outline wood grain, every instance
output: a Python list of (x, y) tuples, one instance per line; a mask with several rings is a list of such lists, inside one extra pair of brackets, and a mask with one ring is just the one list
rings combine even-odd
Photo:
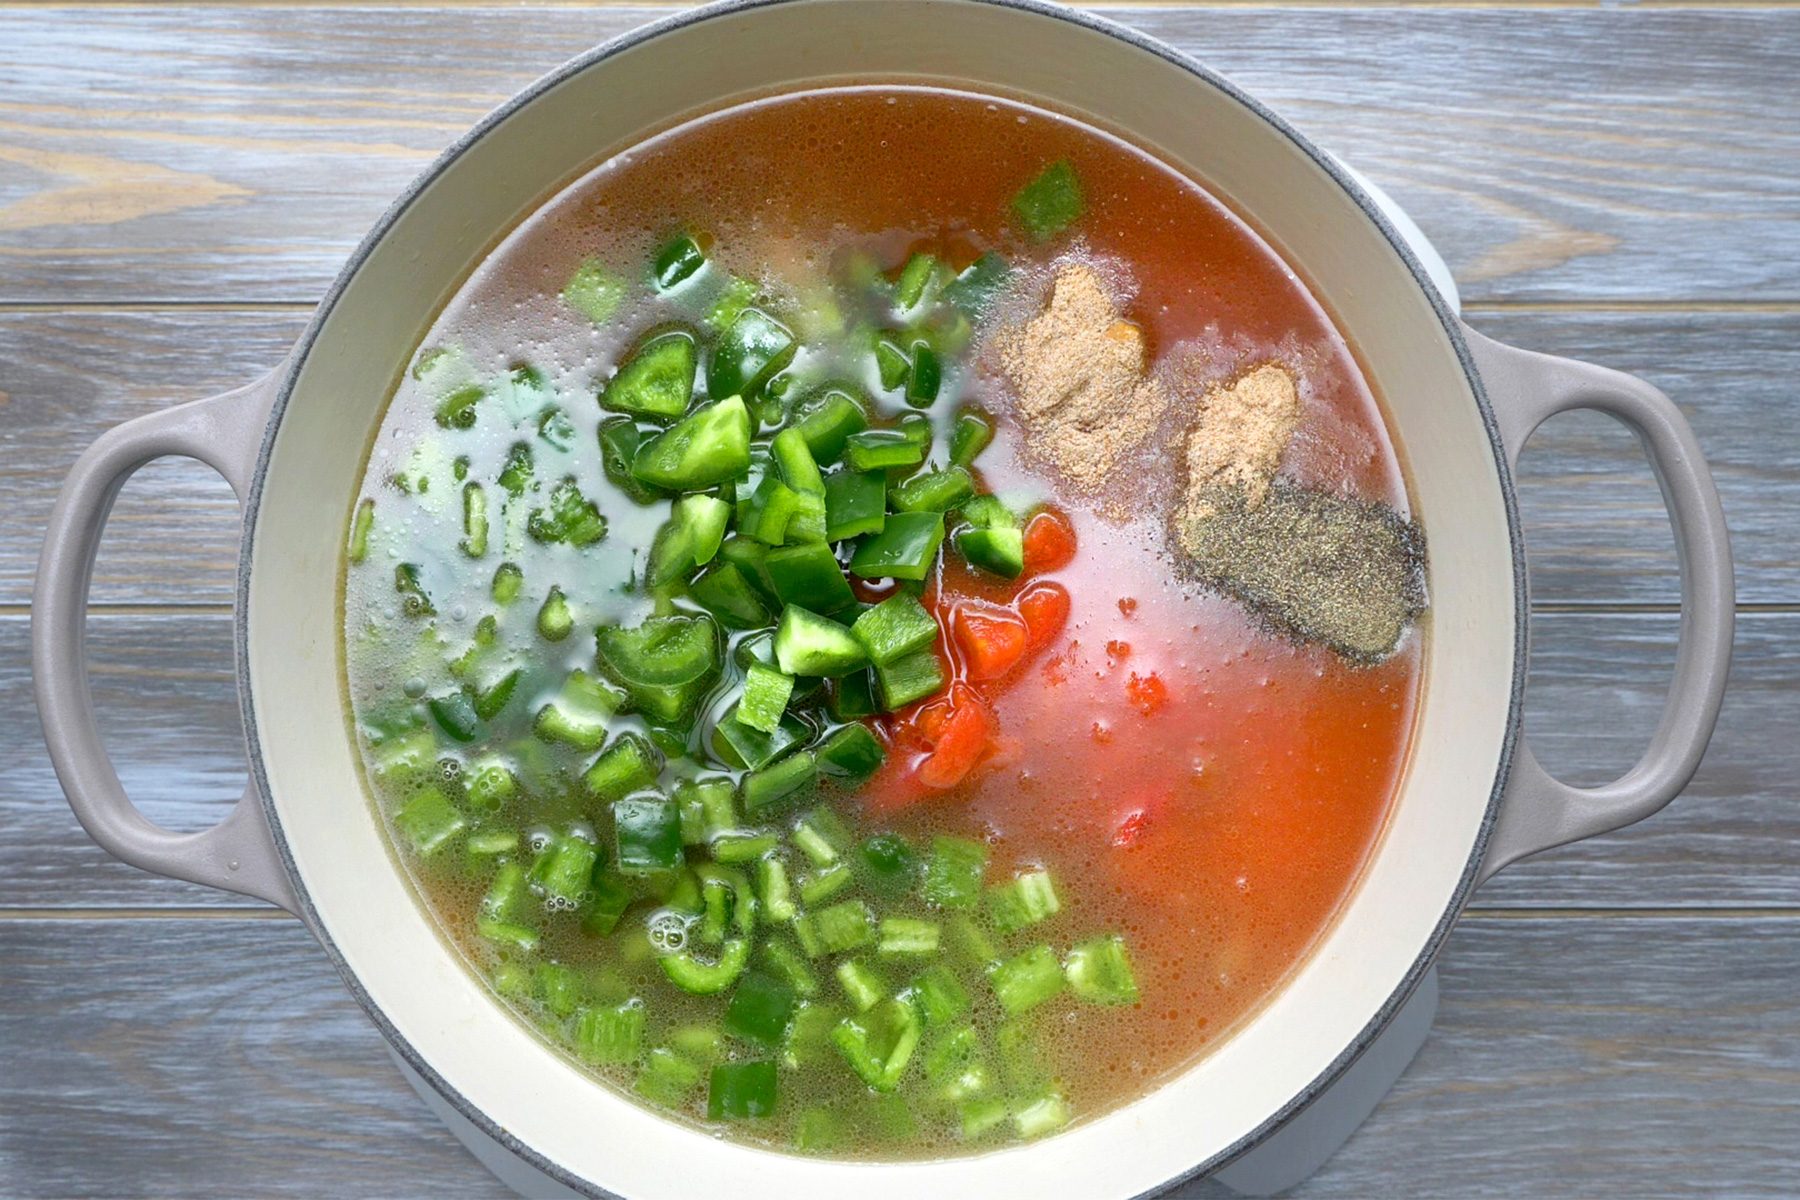
[[(1799, 14), (1788, 8), (1426, 8), (1108, 7), (1106, 15), (1165, 39), (1221, 69), (1393, 192), (1443, 248), (1473, 300), (1800, 299), (1790, 267), (1800, 256)], [(115, 10), (0, 9), (0, 283), (0, 300), (56, 302), (166, 299), (310, 301), (318, 296), (359, 236), (432, 156), (501, 99), (567, 58), (671, 9), (619, 7), (381, 9), (170, 7)]]
[[(247, 381), (279, 360), (304, 325), (301, 313), (160, 310), (119, 313), (0, 312), (0, 389), (12, 397), (0, 409), (0, 510), (11, 515), (0, 527), (0, 604), (28, 602), (43, 526), (59, 482), (77, 453), (113, 424), (181, 400), (196, 398)], [(1612, 311), (1478, 313), (1471, 321), (1486, 332), (1526, 347), (1587, 358), (1642, 375), (1667, 390), (1688, 411), (1723, 493), (1740, 573), (1740, 600), (1764, 604), (1800, 602), (1800, 546), (1790, 517), (1800, 503), (1800, 458), (1793, 439), (1768, 435), (1769, 415), (1788, 405), (1800, 367), (1800, 314)], [(1561, 604), (1672, 603), (1679, 599), (1673, 547), (1656, 484), (1634, 438), (1605, 417), (1574, 413), (1550, 422), (1529, 447), (1519, 476), (1536, 600)], [(93, 594), (100, 603), (230, 603), (237, 545), (237, 510), (229, 489), (209, 469), (190, 461), (154, 463), (127, 486), (104, 539)]]
[[(1800, 907), (1800, 811), (1792, 804), (1792, 781), (1800, 775), (1800, 749), (1792, 735), (1792, 693), (1800, 671), (1800, 614), (1751, 614), (1742, 623), (1726, 710), (1708, 758), (1691, 788), (1662, 814), (1632, 829), (1560, 850), (1504, 873), (1476, 897), (1483, 907)], [(110, 615), (89, 619), (97, 705), (120, 777), (153, 818), (185, 830), (218, 821), (243, 786), (242, 741), (232, 683), (229, 621), (219, 614)], [(1676, 618), (1667, 614), (1553, 613), (1538, 617), (1526, 727), (1546, 766), (1578, 783), (1599, 783), (1621, 772), (1641, 750), (1657, 715), (1672, 663)], [(231, 905), (237, 898), (147, 876), (111, 861), (76, 826), (51, 773), (29, 701), (24, 619), (0, 619), (0, 801), (0, 908)]]
[[(1648, 1198), (1704, 1194), (1783, 1194), (1800, 1164), (1800, 1005), (1790, 984), (1800, 970), (1795, 920), (1613, 919), (1470, 919), (1452, 936), (1443, 964), (1443, 1003), (1433, 1037), (1397, 1090), (1337, 1158), (1296, 1194), (1301, 1197), (1582, 1195)], [(9, 1196), (387, 1196), (496, 1197), (504, 1194), (412, 1096), (384, 1053), (381, 1040), (297, 922), (165, 920), (127, 923), (60, 920), (0, 922), (0, 976), (7, 980), (0, 1035), (10, 1060), (0, 1079), (0, 1180)], [(1203, 1184), (1178, 1193), (1187, 1198), (1222, 1194)]]

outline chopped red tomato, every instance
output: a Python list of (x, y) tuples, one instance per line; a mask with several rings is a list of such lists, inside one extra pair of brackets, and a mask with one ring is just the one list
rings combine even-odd
[(1004, 607), (966, 600), (955, 608), (952, 625), (969, 680), (992, 680), (1003, 676), (1015, 666), (1025, 654), (1030, 638), (1029, 630), (1023, 617)]
[(918, 765), (917, 776), (919, 782), (930, 788), (948, 789), (961, 782), (975, 767), (992, 747), (996, 724), (993, 713), (973, 689), (963, 684), (955, 684), (951, 689), (949, 714), (930, 754)]
[(1073, 559), (1076, 549), (1075, 531), (1067, 517), (1053, 509), (1046, 508), (1033, 516), (1026, 526), (1023, 536), (1023, 560), (1026, 573), (1035, 575), (1060, 569)]
[(1133, 672), (1126, 683), (1126, 692), (1129, 700), (1144, 716), (1151, 716), (1168, 702), (1168, 690), (1160, 676), (1154, 672), (1141, 676)]
[(1131, 597), (1122, 597), (1116, 603), (1122, 616), (1128, 619), (1134, 615), (1138, 606), (1138, 601)]
[(1107, 654), (1112, 663), (1116, 664), (1124, 661), (1130, 657), (1132, 648), (1128, 642), (1116, 639), (1107, 641), (1105, 648)]
[(1014, 606), (1024, 620), (1029, 632), (1028, 650), (1040, 649), (1054, 641), (1068, 620), (1070, 609), (1070, 594), (1059, 584), (1047, 580), (1029, 584), (1014, 601)]

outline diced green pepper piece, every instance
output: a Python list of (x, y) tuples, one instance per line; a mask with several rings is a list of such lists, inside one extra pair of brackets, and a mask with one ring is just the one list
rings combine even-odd
[(488, 543), (488, 514), (484, 489), (477, 483), (469, 482), (463, 489), (464, 511), (464, 537), (461, 542), (462, 551), (471, 558), (479, 558), (485, 555)]
[(684, 231), (674, 236), (657, 251), (653, 265), (655, 282), (659, 290), (668, 291), (690, 278), (706, 264), (706, 256), (698, 241), (690, 234)]
[(823, 676), (839, 676), (862, 667), (868, 663), (864, 647), (849, 629), (828, 618), (795, 604), (784, 607), (774, 638), (774, 653), (781, 670), (790, 675)]
[(850, 628), (872, 663), (879, 667), (890, 664), (908, 655), (931, 647), (938, 638), (939, 628), (935, 619), (912, 594), (900, 591), (861, 613)]
[(598, 859), (598, 851), (594, 845), (572, 834), (562, 834), (555, 836), (533, 865), (529, 873), (529, 880), (546, 895), (572, 908), (587, 890), (594, 867)]
[(657, 533), (651, 549), (645, 575), (648, 586), (656, 590), (686, 578), (716, 555), (731, 514), (731, 507), (723, 501), (705, 494), (690, 494), (675, 500), (670, 518)]
[(435, 410), (435, 419), (441, 427), (464, 430), (474, 427), (478, 414), (477, 407), (487, 394), (486, 389), (478, 385), (468, 385), (453, 390), (439, 402)]
[(637, 628), (605, 627), (596, 632), (597, 661), (608, 674), (630, 690), (635, 685), (679, 685), (710, 677), (721, 665), (717, 631), (710, 619), (704, 617), (678, 615), (646, 618)]
[(920, 864), (917, 855), (905, 839), (894, 833), (878, 833), (864, 840), (858, 850), (858, 867), (860, 875), (872, 890), (887, 896), (899, 896), (911, 890), (917, 878)]
[(989, 907), (996, 929), (1003, 934), (1013, 933), (1044, 920), (1060, 911), (1061, 905), (1048, 870), (1038, 868), (1022, 872), (1006, 883), (990, 889), (988, 893)]
[(490, 593), (494, 602), (503, 606), (511, 603), (520, 593), (523, 583), (522, 570), (513, 562), (504, 562), (496, 569), (491, 586)]
[(796, 605), (817, 613), (830, 615), (854, 604), (855, 596), (835, 556), (827, 544), (820, 542), (786, 546), (770, 551), (764, 560), (764, 565), (777, 599), (784, 605)]
[(823, 495), (824, 483), (817, 463), (802, 432), (796, 428), (787, 428), (776, 434), (770, 445), (771, 457), (784, 482), (796, 491)]
[(592, 544), (605, 536), (609, 525), (597, 505), (583, 496), (575, 479), (571, 476), (562, 480), (552, 489), (548, 505), (532, 510), (527, 523), (527, 531), (533, 539), (545, 543), (560, 543), (580, 547)]
[(816, 781), (817, 771), (814, 754), (801, 749), (770, 765), (751, 772), (744, 777), (739, 786), (745, 812), (751, 816), (808, 795)]
[(569, 1017), (578, 1009), (585, 995), (580, 976), (570, 966), (555, 962), (543, 962), (538, 965), (535, 974), (535, 989), (538, 996), (550, 1012), (559, 1017)]
[(825, 540), (834, 542), (878, 532), (883, 528), (886, 518), (887, 491), (885, 473), (878, 471), (861, 472), (843, 468), (824, 476), (826, 521)]
[(712, 748), (721, 760), (732, 766), (753, 770), (766, 766), (788, 750), (805, 742), (812, 731), (790, 714), (782, 717), (774, 731), (766, 733), (752, 729), (736, 719), (735, 705), (720, 721), (714, 732)]
[(591, 258), (583, 262), (565, 286), (562, 295), (565, 303), (597, 324), (603, 324), (617, 312), (625, 297), (626, 285), (624, 279), (607, 268), (600, 260)]
[(918, 581), (926, 578), (935, 562), (944, 534), (943, 514), (934, 512), (893, 513), (887, 518), (883, 529), (859, 543), (849, 565), (849, 571), (863, 579), (892, 578)]
[(472, 701), (466, 692), (458, 690), (430, 698), (427, 702), (427, 707), (436, 725), (452, 740), (462, 743), (470, 742), (475, 738), (479, 725), (479, 720)]
[(854, 876), (847, 864), (840, 862), (817, 872), (802, 881), (800, 888), (802, 902), (810, 908), (830, 899), (853, 884)]
[(539, 437), (558, 450), (567, 451), (572, 446), (575, 434), (574, 425), (560, 406), (553, 405), (540, 412), (537, 424)]
[(563, 641), (573, 629), (574, 619), (565, 595), (559, 586), (553, 585), (537, 615), (536, 624), (539, 635), (549, 642)]
[(939, 834), (933, 840), (931, 851), (926, 861), (923, 885), (923, 895), (927, 902), (941, 908), (963, 909), (973, 906), (979, 898), (988, 859), (988, 849), (983, 843), (969, 839)]
[(722, 1024), (727, 1032), (743, 1039), (773, 1048), (781, 1045), (798, 999), (797, 993), (786, 981), (771, 974), (749, 969), (741, 978), (726, 1009)]
[(865, 408), (852, 393), (840, 387), (832, 387), (802, 405), (798, 418), (792, 426), (804, 439), (816, 463), (823, 465), (834, 463), (842, 456), (848, 437), (869, 427)]
[[(768, 855), (758, 860), (756, 869), (758, 897), (769, 920), (776, 922), (784, 922), (792, 919), (797, 911), (792, 896), (792, 888), (785, 863), (779, 856)], [(808, 994), (802, 988), (802, 994)]]
[(818, 1064), (833, 1055), (831, 1035), (839, 1019), (839, 1013), (831, 1006), (808, 1001), (798, 1007), (790, 1023), (783, 1058), (783, 1064), (796, 1070)]
[(898, 307), (904, 311), (919, 306), (926, 297), (927, 291), (936, 280), (940, 269), (940, 262), (933, 254), (917, 252), (910, 256), (904, 266), (896, 283), (895, 296)]
[(900, 430), (882, 429), (867, 429), (849, 436), (846, 440), (845, 461), (855, 471), (876, 471), (917, 466), (924, 459), (927, 449), (916, 440)]
[(743, 695), (737, 707), (736, 718), (742, 724), (765, 733), (773, 733), (778, 726), (793, 691), (795, 679), (793, 675), (769, 667), (759, 662), (752, 664), (746, 676)]
[(781, 546), (787, 539), (788, 527), (799, 508), (800, 496), (772, 473), (765, 476), (743, 504), (738, 523), (739, 533), (770, 546)]
[(366, 557), (369, 537), (373, 524), (375, 506), (373, 499), (363, 498), (355, 511), (347, 554), (349, 563), (356, 564), (362, 562)]
[(691, 402), (697, 363), (696, 339), (690, 330), (672, 329), (651, 336), (636, 348), (599, 393), (599, 403), (603, 409), (658, 420), (673, 420), (686, 412)]
[(820, 774), (846, 787), (858, 786), (874, 774), (886, 759), (886, 750), (864, 724), (854, 723), (840, 728), (821, 742), (814, 752)]
[(657, 960), (668, 978), (681, 990), (696, 995), (711, 995), (725, 990), (742, 974), (749, 960), (750, 944), (748, 938), (734, 937), (725, 941), (715, 962), (707, 963), (689, 950), (664, 956)]
[(943, 290), (941, 298), (972, 319), (983, 315), (988, 305), (1006, 284), (1011, 272), (1004, 258), (991, 251), (983, 254), (955, 277)]
[(566, 744), (582, 750), (596, 750), (604, 743), (608, 729), (608, 719), (623, 702), (623, 696), (607, 682), (589, 677), (584, 671), (577, 670), (570, 673), (557, 697), (542, 707), (535, 716), (534, 732), (540, 740)]
[(874, 940), (875, 933), (873, 919), (867, 907), (862, 901), (851, 899), (807, 913), (796, 924), (797, 930), (804, 928), (807, 932), (801, 939), (811, 936), (824, 954), (842, 954), (858, 949)]
[(938, 951), (941, 932), (939, 924), (915, 918), (888, 916), (881, 919), (878, 932), (877, 954), (893, 957), (902, 956), (933, 955)]
[(661, 499), (661, 493), (636, 478), (631, 469), (642, 440), (637, 424), (631, 417), (615, 416), (600, 421), (597, 433), (603, 470), (607, 480), (635, 503), (642, 505)]
[(414, 563), (401, 563), (395, 567), (395, 591), (402, 596), (401, 607), (407, 617), (424, 617), (435, 616), (437, 611), (421, 582), (419, 565)]
[(824, 494), (820, 492), (796, 491), (796, 504), (786, 531), (787, 544), (812, 543), (823, 543), (827, 541), (826, 511)]
[(375, 781), (389, 787), (399, 786), (436, 768), (438, 749), (435, 737), (428, 728), (419, 728), (392, 733), (373, 743), (369, 750), (369, 772)]
[(971, 409), (960, 412), (953, 423), (950, 441), (950, 462), (957, 466), (968, 467), (991, 442), (995, 431), (993, 419), (980, 411)]
[(1005, 578), (1016, 578), (1024, 571), (1022, 530), (1016, 528), (996, 527), (992, 528), (966, 528), (958, 531), (954, 540), (957, 550), (969, 564)]
[(620, 871), (629, 874), (640, 874), (673, 869), (684, 861), (678, 809), (672, 800), (661, 796), (641, 795), (613, 801), (616, 848), (615, 860)]
[(807, 813), (797, 822), (793, 837), (794, 843), (814, 866), (823, 867), (838, 861), (850, 845), (850, 834), (836, 814), (826, 807), (820, 807)]
[(602, 803), (610, 803), (654, 785), (660, 773), (663, 761), (662, 755), (649, 741), (639, 734), (629, 731), (620, 734), (613, 742), (583, 773), (582, 782), (588, 796)]
[(467, 827), (468, 821), (439, 787), (427, 786), (418, 790), (394, 815), (394, 823), (420, 856), (428, 856), (440, 849)]
[(673, 491), (700, 491), (743, 475), (750, 466), (750, 418), (742, 398), (732, 393), (728, 398), (702, 407), (640, 446), (633, 460), (632, 473), (639, 482)]
[(533, 455), (529, 444), (521, 442), (510, 447), (507, 457), (496, 480), (507, 494), (516, 499), (522, 497), (530, 487), (534, 473)]
[(1140, 996), (1122, 936), (1115, 934), (1086, 940), (1071, 948), (1064, 960), (1064, 974), (1071, 989), (1078, 997), (1093, 1003), (1112, 1005), (1135, 1004)]
[(853, 722), (880, 712), (874, 696), (872, 675), (867, 671), (856, 671), (830, 682), (826, 700), (828, 712), (833, 719), (842, 722)]
[(731, 628), (752, 629), (766, 626), (772, 620), (769, 610), (739, 568), (730, 562), (717, 562), (689, 585), (689, 595), (723, 624)]
[(890, 503), (896, 512), (927, 512), (944, 513), (961, 505), (974, 495), (975, 483), (968, 471), (960, 466), (952, 466), (940, 471), (930, 471), (915, 475), (892, 489), (889, 495)]
[(884, 390), (891, 391), (901, 387), (906, 381), (911, 369), (911, 361), (905, 350), (889, 337), (881, 336), (874, 341), (873, 351), (879, 380)]
[(710, 393), (715, 397), (734, 396), (753, 397), (768, 380), (791, 360), (797, 348), (795, 336), (783, 325), (757, 307), (745, 307), (720, 336), (712, 349), (708, 365), (708, 385)]
[(897, 1087), (919, 1043), (923, 1028), (911, 1005), (896, 999), (888, 999), (864, 1014), (843, 1020), (833, 1032), (834, 1042), (864, 1084), (882, 1092), (891, 1092)]
[(846, 995), (857, 1012), (867, 1012), (888, 995), (888, 986), (873, 970), (859, 960), (852, 958), (840, 962), (835, 969), (836, 976)]
[(742, 1120), (768, 1117), (775, 1111), (777, 1096), (777, 1070), (774, 1061), (750, 1061), (721, 1064), (712, 1068), (708, 1100), (708, 1117), (712, 1120)]
[(875, 668), (877, 688), (884, 711), (894, 711), (938, 691), (946, 681), (941, 666), (933, 650), (928, 649), (915, 652), (886, 665)]
[(763, 947), (764, 958), (773, 972), (789, 985), (797, 997), (805, 998), (815, 996), (819, 988), (818, 976), (800, 952), (796, 951), (789, 941), (777, 938), (766, 942)]
[(1046, 241), (1071, 225), (1082, 215), (1085, 207), (1082, 188), (1071, 164), (1065, 159), (1051, 164), (1017, 193), (1012, 202), (1012, 209), (1022, 227), (1036, 241)]
[(999, 963), (990, 970), (989, 977), (998, 1000), (1009, 1015), (1016, 1016), (1035, 1007), (1058, 994), (1064, 986), (1062, 968), (1054, 952), (1047, 945), (1039, 945), (1023, 953)]
[(935, 1026), (947, 1025), (967, 1012), (972, 1002), (969, 992), (956, 977), (943, 965), (935, 964), (926, 968), (913, 982), (909, 990), (928, 1023)]
[(1015, 1130), (1020, 1138), (1028, 1140), (1053, 1132), (1068, 1124), (1071, 1119), (1071, 1113), (1065, 1100), (1055, 1090), (1047, 1089), (1034, 1098), (1023, 1104), (1013, 1115)]
[(581, 912), (581, 926), (584, 931), (595, 936), (604, 936), (612, 932), (635, 898), (635, 891), (623, 875), (602, 864), (597, 864), (591, 879), (588, 899)]
[(911, 369), (906, 388), (906, 401), (915, 408), (928, 408), (937, 400), (941, 386), (942, 366), (936, 351), (929, 342), (920, 339), (913, 341), (911, 355)]
[[(499, 759), (485, 759), (476, 761), (468, 770), (467, 796), (471, 805), (485, 812), (492, 813), (497, 812), (517, 796), (519, 788), (518, 776)], [(510, 837), (516, 842), (517, 834)]]
[(650, 1051), (634, 1085), (635, 1090), (641, 1095), (657, 1104), (669, 1107), (682, 1106), (698, 1084), (703, 1072), (701, 1068), (668, 1047), (657, 1047)]

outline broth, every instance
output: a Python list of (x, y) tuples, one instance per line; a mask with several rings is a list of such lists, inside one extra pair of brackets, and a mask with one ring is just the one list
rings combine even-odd
[[(1406, 511), (1405, 484), (1379, 409), (1341, 335), (1278, 254), (1196, 183), (1114, 136), (1019, 102), (937, 88), (870, 85), (778, 95), (687, 122), (603, 163), (521, 224), (448, 303), (393, 397), (370, 453), (344, 578), (348, 699), (376, 803), (427, 908), (503, 1001), (607, 1083), (685, 1121), (771, 1148), (882, 1159), (961, 1153), (1043, 1134), (1135, 1099), (1203, 1054), (1275, 991), (1334, 919), (1378, 836), (1403, 769), (1420, 679), (1422, 630), (1373, 665), (1288, 639), (1229, 597), (1190, 582), (1170, 545), (1180, 455), (1153, 435), (1141, 470), (1100, 496), (1076, 494), (1036, 460), (1014, 420), (988, 335), (1036, 308), (1057, 265), (1091, 263), (1118, 293), (1153, 362), (1196, 365), (1167, 377), (1178, 395), (1271, 359), (1293, 369), (1304, 407), (1281, 477)], [(960, 414), (985, 409), (994, 437), (973, 463), (974, 485), (1016, 520), (1026, 568), (1016, 580), (971, 563), (968, 506), (951, 510), (948, 537), (913, 587), (850, 566), (856, 601), (811, 642), (707, 625), (697, 580), (772, 553), (745, 530), (767, 521), (789, 461), (766, 465), (761, 440), (818, 408), (833, 383), (881, 430), (853, 453), (875, 455), (931, 433), (925, 473), (947, 470)], [(700, 393), (745, 304), (776, 317), (801, 346), (771, 379), (749, 385), (752, 466), (694, 514), (729, 512), (733, 537), (666, 587), (645, 585), (677, 540), (667, 496), (636, 502), (602, 458), (604, 428), (645, 445), (689, 404), (627, 432), (594, 398), (657, 330), (697, 341)], [(869, 779), (820, 780), (766, 809), (712, 733), (800, 651), (825, 655), (868, 604), (914, 594), (934, 622), (941, 683), (893, 712), (856, 716), (858, 665), (817, 686), (798, 673), (789, 709), (816, 750), (843, 729), (871, 729), (886, 759)], [(906, 263), (928, 252), (930, 322), (894, 339), (908, 374), (891, 387), (870, 338), (905, 323)], [(1048, 235), (1015, 196), (1058, 163), (1079, 180), (1080, 217)], [(751, 961), (721, 992), (683, 990), (665, 960), (686, 953), (709, 969), (744, 935)], [(1004, 285), (959, 326), (952, 279), (990, 252), (1011, 266)], [(590, 772), (624, 740), (668, 761), (644, 777), (615, 797)], [(981, 899), (966, 907), (939, 887), (961, 846), (985, 852)], [(849, 903), (889, 922), (843, 953), (817, 913)], [(665, 853), (668, 815), (684, 817), (679, 870), (620, 874), (626, 855)], [(674, 613), (672, 649), (594, 640)], [(688, 686), (686, 631), (706, 628), (719, 664)], [(946, 763), (961, 728), (985, 730), (973, 766)], [(904, 399), (922, 377), (920, 345), (943, 370), (934, 398)], [(685, 270), (678, 230), (705, 264), (665, 289), (651, 275)], [(702, 793), (732, 809), (731, 834), (707, 826)], [(800, 891), (830, 887), (834, 857), (849, 867), (846, 887), (808, 904)], [(619, 663), (651, 658), (662, 675), (618, 680)], [(795, 918), (781, 905), (768, 862), (781, 862)], [(880, 667), (872, 677), (876, 701), (904, 686)], [(1041, 870), (1053, 880), (1050, 912), (1034, 889)], [(974, 679), (997, 652), (1001, 675)]]

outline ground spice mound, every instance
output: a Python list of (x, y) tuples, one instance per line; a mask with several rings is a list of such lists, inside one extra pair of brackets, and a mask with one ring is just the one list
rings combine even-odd
[(1165, 388), (1147, 374), (1142, 330), (1124, 319), (1097, 272), (1084, 265), (1070, 265), (1056, 273), (1048, 303), (1038, 315), (997, 335), (1000, 364), (1018, 396), (1015, 411), (1025, 432), (1029, 452), (1059, 472), (1074, 489), (1086, 494), (1098, 493), (1122, 457), (1140, 445), (1158, 425), (1170, 402)]
[(1214, 493), (1227, 492), (1241, 496), (1247, 509), (1259, 507), (1301, 416), (1300, 395), (1292, 374), (1273, 363), (1259, 366), (1228, 386), (1216, 385), (1207, 391), (1188, 439), (1188, 484), (1186, 514), (1191, 521), (1211, 514)]
[(1234, 595), (1282, 629), (1304, 641), (1320, 642), (1354, 661), (1373, 662), (1393, 652), (1409, 624), (1424, 610), (1423, 545), (1418, 529), (1385, 505), (1358, 501), (1277, 481), (1266, 488), (1261, 503), (1252, 508), (1242, 490), (1214, 492), (1214, 508), (1205, 516), (1180, 521), (1180, 540), (1202, 578)]

